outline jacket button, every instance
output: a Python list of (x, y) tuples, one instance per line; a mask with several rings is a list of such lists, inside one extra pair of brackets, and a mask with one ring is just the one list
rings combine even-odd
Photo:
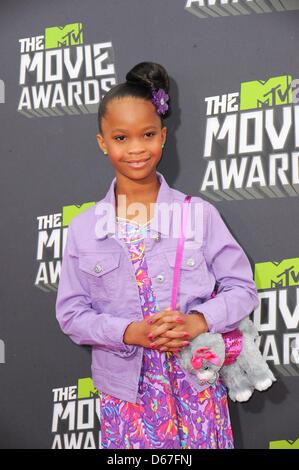
[(192, 258), (188, 258), (187, 263), (188, 266), (194, 266), (195, 264), (195, 260)]
[(164, 276), (161, 274), (160, 274), (156, 276), (156, 281), (160, 283), (164, 281)]
[(102, 271), (103, 268), (102, 267), (100, 264), (96, 264), (95, 269), (94, 267), (94, 271), (98, 273)]

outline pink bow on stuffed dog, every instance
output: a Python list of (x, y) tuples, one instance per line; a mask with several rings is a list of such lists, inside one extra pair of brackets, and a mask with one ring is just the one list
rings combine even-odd
[(204, 360), (208, 361), (213, 364), (219, 366), (221, 365), (221, 361), (218, 355), (217, 355), (210, 350), (210, 348), (202, 347), (203, 348), (198, 348), (195, 353), (192, 357), (191, 362), (193, 368), (197, 369), (202, 367)]

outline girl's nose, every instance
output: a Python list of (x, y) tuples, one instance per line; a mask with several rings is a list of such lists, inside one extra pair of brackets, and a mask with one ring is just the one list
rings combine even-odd
[(139, 141), (141, 140), (132, 139), (131, 140), (128, 144), (128, 148), (127, 149), (129, 154), (132, 155), (140, 156), (141, 154), (146, 152), (146, 147), (144, 144), (144, 142)]
[(128, 151), (128, 154), (131, 156), (135, 156), (139, 157), (140, 156), (144, 156), (146, 151), (145, 148), (138, 146), (131, 146)]

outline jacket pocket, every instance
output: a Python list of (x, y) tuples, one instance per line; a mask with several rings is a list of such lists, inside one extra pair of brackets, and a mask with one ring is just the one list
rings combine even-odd
[(98, 253), (81, 253), (79, 257), (79, 268), (87, 278), (92, 299), (112, 299), (116, 294), (118, 289), (117, 287), (119, 270), (118, 270), (120, 262), (120, 253), (117, 252), (113, 253)]
[[(210, 286), (207, 265), (202, 251), (197, 249), (192, 249), (184, 247), (184, 249), (181, 261), (179, 284), (178, 291), (186, 294), (194, 296), (194, 297), (204, 293)], [(164, 255), (166, 259), (171, 279), (171, 286), (172, 286), (174, 271), (176, 256), (176, 250), (164, 251)]]

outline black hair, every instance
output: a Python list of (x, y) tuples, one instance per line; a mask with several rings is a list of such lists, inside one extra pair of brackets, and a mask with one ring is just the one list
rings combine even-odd
[[(126, 81), (115, 86), (107, 92), (100, 102), (98, 110), (98, 124), (100, 133), (102, 133), (101, 122), (107, 111), (107, 105), (111, 100), (116, 98), (131, 97), (141, 98), (145, 100), (151, 100), (151, 94), (154, 89), (162, 88), (169, 95), (169, 76), (165, 68), (160, 64), (152, 62), (141, 62), (134, 66), (126, 75)], [(162, 115), (160, 114), (162, 128), (164, 126), (163, 119), (168, 118), (171, 112), (170, 105), (170, 96), (169, 96), (168, 105), (168, 110)]]

